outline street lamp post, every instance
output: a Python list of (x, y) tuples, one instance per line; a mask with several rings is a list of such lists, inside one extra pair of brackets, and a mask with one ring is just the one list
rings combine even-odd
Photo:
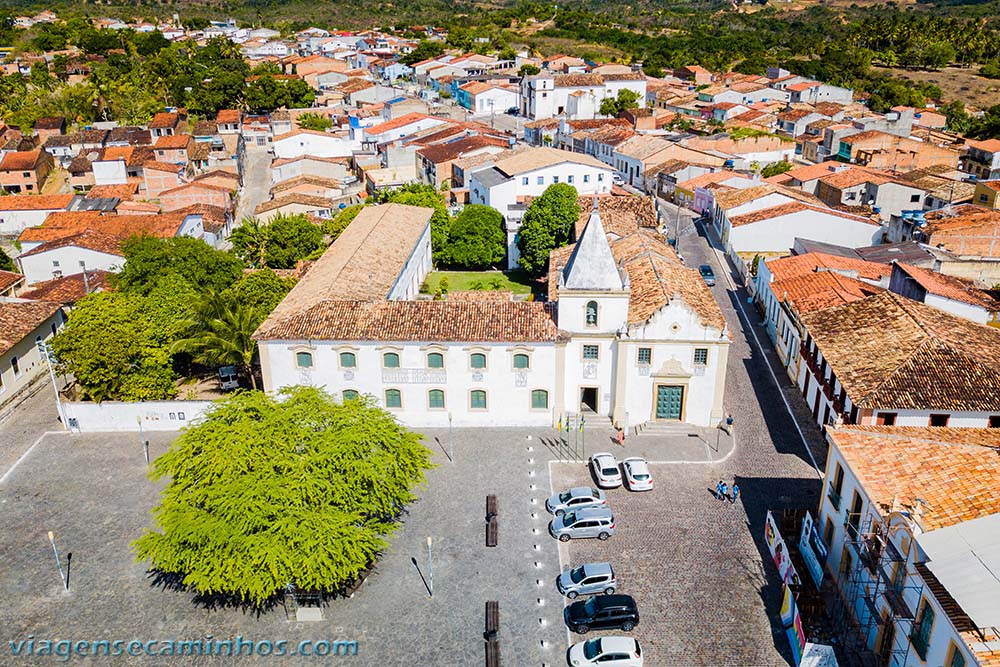
[(43, 341), (38, 341), (36, 344), (40, 354), (45, 358), (47, 365), (55, 396), (58, 415), (63, 427), (68, 429), (67, 421), (64, 409), (61, 400), (54, 370), (54, 355), (51, 349), (51, 345)]
[(454, 464), (453, 436), (452, 423), (452, 414), (451, 412), (448, 413), (449, 429), (449, 457)]
[(433, 597), (433, 572), (432, 549), (432, 537), (428, 536), (426, 540), (428, 551), (428, 561), (429, 583), (429, 591), (430, 597)]
[(64, 589), (68, 592), (69, 588), (68, 580), (62, 566), (61, 562), (54, 538), (54, 534), (53, 531), (48, 531), (48, 537), (52, 546), (57, 563), (57, 566), (64, 585)]

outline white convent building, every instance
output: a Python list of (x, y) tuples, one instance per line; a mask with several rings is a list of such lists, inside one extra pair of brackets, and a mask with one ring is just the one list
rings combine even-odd
[[(393, 204), (366, 207), (290, 292), (257, 331), (265, 390), (272, 392), (291, 385), (316, 385), (340, 399), (369, 394), (408, 427), (457, 426), (552, 426), (582, 412), (593, 423), (609, 422), (625, 427), (662, 419), (715, 427), (723, 417), (723, 393), (730, 340), (723, 315), (697, 270), (687, 269), (655, 230), (635, 228), (631, 233), (607, 235), (595, 206), (576, 244), (552, 251), (549, 303), (514, 300), (510, 295), (494, 292), (451, 293), (442, 301), (419, 296), (419, 287), (431, 268), (430, 209)], [(608, 195), (604, 200), (636, 200)]]

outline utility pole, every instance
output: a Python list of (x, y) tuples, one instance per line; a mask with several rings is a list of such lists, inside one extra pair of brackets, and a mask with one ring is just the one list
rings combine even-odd
[(47, 363), (49, 373), (55, 395), (58, 415), (63, 427), (68, 429), (67, 421), (64, 409), (61, 400), (54, 370), (54, 356), (49, 343), (39, 340), (36, 344), (40, 354), (44, 357)]
[(428, 551), (429, 584), (429, 591), (430, 597), (433, 597), (433, 572), (432, 549), (432, 537), (428, 536), (426, 540)]

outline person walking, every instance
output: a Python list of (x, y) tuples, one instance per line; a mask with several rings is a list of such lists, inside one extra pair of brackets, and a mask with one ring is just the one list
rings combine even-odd
[(624, 429), (619, 427), (617, 435), (617, 442), (619, 446), (624, 447), (625, 434)]
[(720, 481), (721, 486), (720, 501), (724, 501), (728, 499), (728, 487), (726, 483)]
[(720, 479), (717, 484), (716, 489), (716, 498), (721, 500), (723, 497), (723, 481)]
[(731, 504), (735, 504), (739, 497), (740, 491), (739, 486), (735, 480), (732, 486), (732, 493)]

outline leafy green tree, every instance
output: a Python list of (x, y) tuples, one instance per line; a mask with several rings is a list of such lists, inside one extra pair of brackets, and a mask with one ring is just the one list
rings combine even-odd
[(299, 127), (303, 129), (318, 131), (326, 131), (332, 127), (332, 122), (330, 118), (324, 115), (317, 113), (309, 112), (299, 116), (297, 120)]
[(62, 372), (72, 374), (86, 398), (97, 401), (112, 400), (137, 401), (173, 398), (175, 392), (170, 355), (154, 325), (144, 296), (111, 291), (94, 293), (78, 302), (64, 330), (54, 337), (52, 344)]
[(136, 237), (124, 243), (123, 252), (126, 261), (122, 270), (117, 277), (117, 287), (124, 292), (147, 295), (167, 278), (174, 276), (199, 289), (219, 292), (231, 285), (241, 274), (243, 263), (236, 257), (226, 252), (215, 250), (202, 240), (189, 237), (179, 237), (164, 239), (149, 237)]
[(409, 183), (398, 189), (390, 191), (384, 191), (377, 196), (379, 201), (431, 208), (435, 210), (431, 218), (431, 239), (434, 264), (440, 264), (446, 262), (446, 257), (450, 224), (450, 217), (448, 213), (443, 195), (430, 185), (418, 183)]
[(12, 272), (16, 272), (17, 270), (14, 262), (8, 254), (0, 247), (0, 270)]
[(338, 403), (317, 388), (293, 387), (274, 397), (258, 392), (240, 392), (218, 403), (204, 420), (185, 431), (153, 466), (153, 480), (170, 480), (154, 513), (158, 530), (147, 532), (132, 544), (137, 558), (162, 573), (180, 576), (185, 586), (200, 594), (226, 596), (260, 607), (280, 594), (289, 582), (306, 591), (333, 592), (357, 578), (388, 546), (386, 538), (397, 529), (400, 512), (415, 499), (414, 489), (424, 483), (431, 456), (416, 434), (409, 432), (369, 398)]
[(257, 388), (256, 378), (252, 364), (257, 353), (257, 345), (252, 336), (259, 324), (258, 310), (239, 301), (230, 301), (217, 294), (209, 293), (197, 308), (194, 316), (186, 322), (188, 333), (186, 337), (176, 340), (170, 348), (173, 353), (183, 352), (190, 354), (197, 362), (210, 366), (235, 366), (250, 379), (253, 389)]
[(622, 111), (626, 109), (638, 108), (640, 95), (634, 91), (624, 88), (618, 91), (617, 97), (613, 98), (604, 98), (601, 103), (599, 111), (602, 115), (612, 116), (616, 116)]
[(445, 47), (444, 43), (438, 40), (420, 40), (416, 48), (399, 58), (399, 62), (405, 65), (411, 66), (419, 62), (439, 56), (443, 53)]
[(533, 200), (525, 213), (518, 238), (518, 248), (520, 252), (519, 266), (530, 274), (537, 275), (545, 271), (548, 263), (549, 255), (553, 249), (568, 244), (574, 224), (579, 218), (580, 210), (577, 200), (577, 191), (573, 186), (563, 183), (550, 185), (541, 196)]
[(298, 260), (306, 258), (324, 247), (322, 228), (310, 222), (304, 214), (275, 216), (270, 222), (264, 223), (254, 218), (249, 218), (229, 236), (235, 255), (254, 268), (294, 268)]
[(223, 292), (223, 299), (229, 303), (240, 303), (254, 311), (257, 325), (265, 319), (288, 293), (295, 284), (295, 279), (280, 277), (270, 269), (263, 269), (246, 274)]
[(503, 226), (504, 222), (502, 214), (492, 207), (480, 205), (468, 205), (451, 223), (446, 256), (449, 264), (465, 268), (485, 268), (495, 265), (503, 259), (506, 249), (506, 233)]
[(761, 172), (761, 177), (766, 178), (785, 173), (793, 168), (793, 164), (786, 161), (778, 161), (764, 166)]
[(520, 67), (518, 71), (518, 75), (522, 77), (527, 76), (531, 76), (539, 74), (542, 70), (537, 66), (530, 63), (525, 63)]

